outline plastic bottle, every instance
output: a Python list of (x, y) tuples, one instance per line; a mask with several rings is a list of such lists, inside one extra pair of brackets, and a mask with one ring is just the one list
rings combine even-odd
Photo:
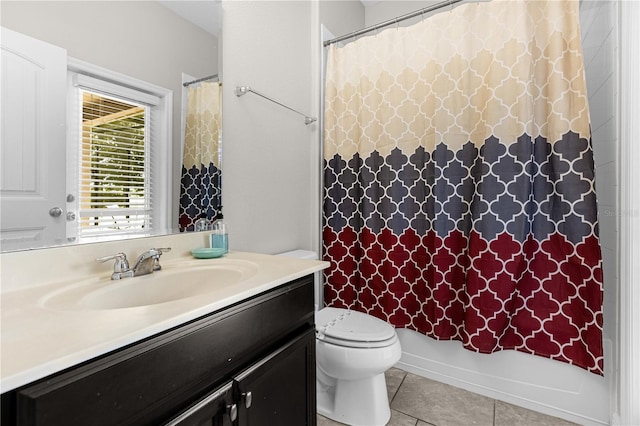
[(228, 253), (228, 232), (226, 224), (223, 222), (223, 218), (222, 214), (219, 214), (219, 218), (213, 223), (211, 228), (212, 230), (210, 244), (211, 248), (224, 248), (224, 253)]
[(209, 229), (210, 229), (211, 224), (209, 220), (207, 218), (205, 213), (201, 213), (200, 217), (194, 224), (194, 231), (205, 231)]

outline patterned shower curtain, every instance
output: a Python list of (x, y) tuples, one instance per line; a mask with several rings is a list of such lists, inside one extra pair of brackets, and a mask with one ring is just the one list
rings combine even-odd
[(330, 47), (326, 82), (323, 255), (332, 265), (325, 273), (325, 300), (328, 305), (365, 311), (402, 328), (413, 329), (439, 340), (460, 340), (465, 348), (483, 353), (512, 349), (574, 364), (596, 374), (603, 374), (602, 329), (602, 278), (589, 117), (578, 19), (578, 1), (495, 1), (464, 5), (405, 28), (393, 28), (339, 47)]
[(217, 82), (204, 82), (189, 87), (187, 95), (187, 110), (185, 132), (185, 141), (182, 170), (179, 221), (180, 231), (194, 231), (194, 222), (204, 215), (210, 220), (215, 217), (220, 208), (221, 198), (220, 142), (221, 106), (221, 85)]

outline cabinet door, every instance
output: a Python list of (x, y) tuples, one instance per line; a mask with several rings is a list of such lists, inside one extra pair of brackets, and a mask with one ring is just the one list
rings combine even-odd
[(240, 426), (295, 425), (316, 425), (315, 364), (315, 334), (313, 329), (308, 329), (296, 338), (251, 366), (234, 378), (234, 395), (238, 405), (238, 418)]
[(237, 417), (237, 406), (233, 400), (232, 388), (233, 384), (230, 382), (225, 385), (208, 394), (162, 426), (231, 426)]

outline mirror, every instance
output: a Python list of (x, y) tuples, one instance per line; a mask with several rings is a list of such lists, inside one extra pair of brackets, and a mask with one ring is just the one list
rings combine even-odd
[[(172, 0), (116, 2), (87, 0), (61, 1), (41, 1), (3, 0), (0, 4), (0, 26), (7, 29), (64, 49), (68, 58), (109, 70), (172, 91), (173, 105), (169, 109), (171, 130), (168, 138), (171, 154), (170, 187), (165, 191), (168, 195), (166, 225), (147, 234), (160, 235), (178, 231), (178, 217), (182, 163), (184, 96), (183, 82), (217, 74), (219, 69), (219, 33), (221, 21), (221, 0)], [(47, 247), (68, 243), (66, 239), (34, 239), (26, 245), (11, 246), (3, 244), (0, 249), (4, 251)], [(0, 203), (0, 215), (4, 222), (5, 202)], [(15, 166), (10, 172), (18, 176), (22, 171)], [(63, 170), (62, 177), (48, 178), (52, 182), (65, 179)], [(3, 181), (8, 172), (3, 162)], [(62, 218), (66, 215), (65, 206), (61, 207)], [(3, 85), (11, 86), (11, 82), (4, 81)], [(5, 102), (3, 110), (8, 111), (7, 106)], [(3, 130), (3, 138), (7, 137)]]

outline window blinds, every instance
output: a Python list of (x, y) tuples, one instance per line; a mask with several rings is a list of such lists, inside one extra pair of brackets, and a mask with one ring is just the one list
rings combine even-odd
[(79, 194), (79, 233), (80, 237), (109, 235), (122, 233), (131, 234), (148, 232), (152, 224), (152, 198), (150, 177), (149, 138), (150, 115), (148, 106), (115, 96), (110, 96), (81, 88), (82, 105)]

